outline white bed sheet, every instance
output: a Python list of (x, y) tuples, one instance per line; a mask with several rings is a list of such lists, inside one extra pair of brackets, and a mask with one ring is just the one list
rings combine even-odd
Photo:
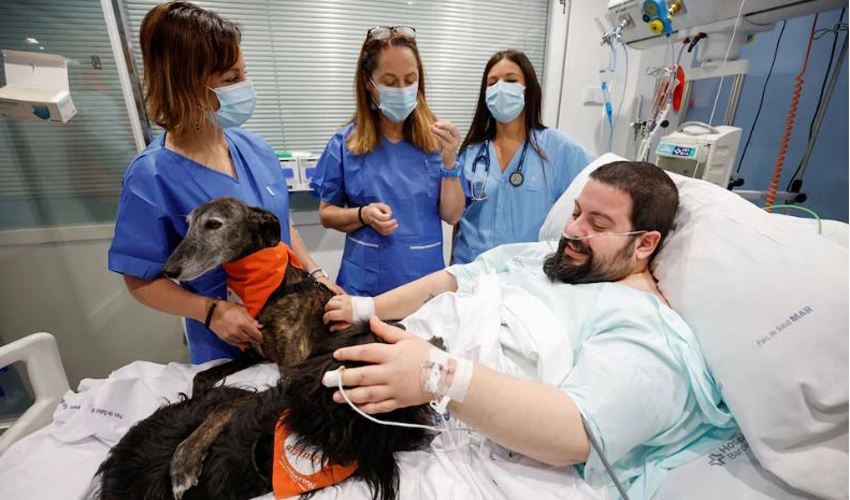
[[(146, 416), (167, 401), (176, 401), (180, 392), (189, 392), (194, 374), (216, 362), (198, 366), (136, 362), (119, 369), (106, 380), (83, 380), (79, 392), (69, 392), (54, 414), (54, 423), (18, 442), (0, 457), (0, 500), (51, 500), (84, 498), (94, 473), (110, 449), (134, 422)], [(424, 334), (439, 333), (447, 342), (452, 352), (480, 361), (500, 371), (523, 377), (560, 379), (569, 366), (557, 367), (566, 356), (551, 354), (570, 347), (563, 344), (564, 329), (553, 330), (546, 310), (529, 295), (484, 277), (474, 293), (439, 295), (406, 321), (411, 331)], [(429, 450), (398, 454), (401, 473), (400, 498), (405, 500), (488, 499), (599, 499), (571, 468), (553, 468), (509, 452), (476, 433), (453, 433), (437, 436)], [(759, 467), (742, 437), (736, 437), (708, 455), (670, 472), (654, 500), (712, 500), (722, 498), (799, 500), (809, 498), (793, 491)], [(227, 378), (228, 385), (266, 388), (278, 379), (275, 365), (261, 364)], [(318, 493), (314, 499), (372, 499), (364, 484), (354, 481)], [(271, 493), (260, 500), (272, 500)]]
[[(94, 473), (112, 445), (118, 441), (132, 424), (148, 415), (167, 401), (176, 401), (180, 392), (189, 393), (193, 374), (217, 362), (196, 366), (174, 363), (167, 365), (137, 361), (116, 371), (106, 380), (84, 380), (78, 393), (69, 391), (56, 411), (51, 425), (13, 445), (0, 459), (0, 500), (47, 500), (84, 498)], [(439, 332), (452, 351), (501, 371), (524, 377), (539, 377), (540, 366), (545, 366), (545, 377), (561, 378), (570, 369), (543, 354), (569, 346), (555, 331), (544, 307), (535, 298), (512, 287), (501, 288), (493, 277), (487, 277), (472, 293), (464, 295), (446, 294), (436, 298), (407, 320), (411, 330), (426, 335)], [(476, 433), (454, 432), (437, 435), (428, 450), (399, 454), (400, 476), (400, 498), (418, 500), (473, 499), (526, 499), (530, 494), (539, 499), (559, 499), (596, 500), (600, 498), (584, 483), (572, 467), (550, 467), (504, 449)], [(267, 387), (277, 380), (276, 366), (263, 363), (228, 378), (228, 385)], [(361, 482), (349, 481), (338, 487), (321, 491), (314, 498), (318, 500), (340, 499), (371, 500), (371, 494)], [(499, 339), (514, 347), (512, 355), (504, 355)], [(545, 332), (532, 341), (530, 332)], [(535, 359), (539, 363), (527, 363), (523, 359)], [(460, 314), (467, 311), (476, 311), (476, 315)], [(260, 498), (270, 500), (270, 494)]]

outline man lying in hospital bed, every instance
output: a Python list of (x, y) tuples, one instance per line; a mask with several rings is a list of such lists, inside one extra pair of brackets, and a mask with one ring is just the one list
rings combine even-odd
[[(776, 220), (721, 189), (675, 176), (682, 197), (676, 228), (652, 267), (664, 296), (688, 321), (699, 338), (721, 390), (750, 442), (736, 434), (667, 476), (655, 498), (810, 498), (785, 483), (828, 498), (846, 498), (847, 438), (847, 319), (846, 249), (818, 237), (782, 230)], [(193, 373), (202, 367), (134, 363), (113, 374), (108, 380), (88, 383), (89, 390), (69, 394), (56, 411), (54, 424), (14, 445), (0, 460), (0, 498), (79, 498), (106, 451), (132, 424), (181, 391), (188, 391)], [(410, 332), (439, 332), (447, 338), (453, 355), (475, 360), (499, 371), (558, 384), (569, 374), (572, 359), (596, 353), (582, 348), (573, 352), (568, 320), (587, 315), (585, 310), (568, 315), (569, 302), (552, 312), (544, 303), (552, 294), (528, 293), (491, 275), (469, 283), (465, 293), (439, 295), (406, 320)], [(479, 435), (453, 432), (438, 435), (431, 450), (401, 455), (401, 498), (542, 498), (594, 498), (594, 494), (569, 468), (551, 467), (510, 452)], [(638, 413), (589, 423), (609, 458), (617, 458), (617, 439), (629, 439), (645, 415)], [(560, 235), (590, 170), (617, 158), (605, 156), (589, 167), (552, 210), (540, 238), (550, 240)], [(799, 296), (816, 312), (763, 340), (761, 329), (765, 301), (777, 313)], [(704, 452), (692, 448), (666, 461), (657, 454), (646, 464), (658, 464), (640, 479), (650, 489), (664, 467), (678, 465)], [(274, 371), (259, 367), (231, 379), (231, 383), (269, 384), (274, 380)], [(362, 485), (350, 484), (320, 494), (317, 498), (369, 498)], [(774, 294), (765, 285), (766, 277), (752, 275), (765, 261), (771, 270), (782, 269), (783, 278), (769, 277), (768, 284), (778, 289)], [(606, 482), (593, 453), (585, 474)], [(677, 318), (647, 294), (665, 320), (676, 325)], [(617, 388), (609, 388), (611, 400), (590, 398), (594, 405), (617, 404)], [(790, 282), (801, 288), (799, 295), (781, 286), (801, 275), (813, 280)], [(516, 268), (529, 258), (505, 259), (505, 266)], [(628, 469), (620, 458), (614, 466), (628, 477)], [(769, 352), (772, 359), (763, 362), (755, 358)], [(602, 372), (587, 374), (589, 379), (609, 375)], [(749, 247), (760, 259), (746, 258)], [(517, 425), (531, 426), (533, 415)], [(699, 369), (687, 369), (708, 381)], [(720, 237), (708, 230), (723, 227)], [(752, 452), (770, 471), (760, 468)], [(703, 439), (721, 438), (724, 431)], [(803, 260), (800, 272), (792, 265)], [(618, 376), (616, 365), (610, 375)]]
[[(450, 408), (459, 418), (506, 448), (554, 466), (582, 464), (586, 482), (612, 496), (617, 493), (596, 449), (591, 450), (590, 439), (595, 437), (632, 499), (649, 499), (659, 486), (668, 463), (684, 453), (703, 454), (730, 436), (736, 427), (730, 413), (721, 405), (720, 395), (700, 353), (698, 341), (684, 321), (669, 308), (649, 272), (649, 262), (672, 226), (678, 205), (677, 187), (664, 171), (647, 163), (613, 162), (591, 173), (557, 247), (553, 242), (505, 245), (484, 253), (472, 263), (448, 268), (372, 299), (340, 296), (328, 302), (326, 320), (352, 321), (351, 303), (359, 321), (374, 314), (383, 319), (407, 317), (431, 296), (447, 292), (477, 295), (484, 293), (496, 308), (470, 303), (453, 309), (473, 322), (493, 321), (491, 328), (464, 330), (442, 327), (420, 333), (443, 336), (458, 366), (446, 392), (453, 400)], [(341, 377), (349, 388), (348, 397), (368, 412), (384, 412), (434, 399), (420, 387), (421, 367), (429, 361), (430, 345), (389, 326), (373, 324), (373, 329), (394, 345), (376, 344), (339, 350), (336, 359), (378, 363), (345, 371)], [(465, 355), (478, 358), (478, 334), (496, 333), (506, 359), (492, 371), (479, 363), (464, 371)], [(445, 307), (426, 312), (426, 319), (446, 313)], [(453, 391), (455, 384), (468, 386), (468, 393)], [(517, 319), (505, 320), (504, 307)], [(421, 332), (409, 321), (410, 332)]]

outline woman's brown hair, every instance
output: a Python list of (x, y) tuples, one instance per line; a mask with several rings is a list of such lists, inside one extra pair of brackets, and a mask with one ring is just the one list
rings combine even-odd
[(425, 97), (425, 84), (423, 67), (415, 39), (399, 32), (393, 32), (389, 38), (381, 40), (367, 36), (361, 49), (355, 77), (356, 110), (353, 118), (354, 128), (347, 142), (348, 149), (355, 155), (367, 154), (373, 151), (379, 142), (379, 110), (375, 108), (372, 98), (367, 87), (370, 82), (371, 76), (376, 67), (380, 54), (389, 47), (405, 47), (410, 49), (416, 58), (419, 77), (418, 85), (417, 106), (404, 123), (405, 138), (415, 147), (426, 152), (434, 152), (439, 148), (430, 126), (437, 120), (428, 107)]
[(205, 110), (210, 109), (210, 92), (206, 87), (206, 81), (211, 76), (228, 70), (237, 63), (240, 53), (241, 32), (236, 24), (224, 19), (215, 13), (201, 8), (189, 2), (176, 1), (159, 4), (147, 13), (141, 25), (140, 40), (144, 66), (144, 77), (147, 88), (146, 101), (150, 118), (158, 125), (178, 135), (197, 125), (204, 117)]

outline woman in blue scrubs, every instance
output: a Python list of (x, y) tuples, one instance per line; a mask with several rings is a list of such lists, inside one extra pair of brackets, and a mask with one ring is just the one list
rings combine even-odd
[(426, 104), (422, 65), (417, 48), (414, 29), (407, 27), (378, 27), (369, 30), (361, 50), (355, 77), (356, 111), (351, 123), (332, 137), (319, 161), (311, 185), (320, 195), (320, 216), (323, 225), (348, 233), (337, 283), (352, 295), (374, 296), (444, 268), (442, 220), (454, 225), (460, 217), (465, 201), (456, 163), (456, 153), (460, 138), (457, 128), (449, 122), (438, 122)]
[(595, 157), (582, 146), (556, 129), (546, 128), (541, 121), (542, 91), (533, 67), (525, 54), (514, 49), (495, 53), (487, 63), (482, 79), (478, 103), (470, 129), (462, 145), (458, 161), (462, 167), (468, 204), (460, 221), (453, 249), (453, 263), (466, 263), (472, 261), (481, 253), (502, 244), (537, 241), (539, 231), (550, 209), (576, 176)]
[(247, 80), (240, 48), (241, 34), (237, 26), (213, 13), (183, 1), (159, 4), (147, 14), (142, 24), (140, 35), (148, 93), (147, 101), (151, 118), (166, 131), (133, 160), (124, 176), (114, 236), (109, 253), (109, 269), (122, 275), (132, 296), (148, 307), (186, 318), (186, 331), (192, 363), (201, 363), (212, 359), (236, 357), (240, 347), (263, 338), (258, 324), (241, 305), (213, 299), (226, 296), (225, 273), (220, 267), (179, 286), (161, 275), (165, 261), (187, 232), (186, 216), (197, 206), (220, 196), (237, 197), (252, 206), (261, 206), (273, 212), (280, 219), (282, 240), (292, 246), (302, 263), (326, 284), (332, 285), (314, 263), (288, 217), (288, 188), (274, 151), (261, 138), (237, 128), (253, 113), (256, 97), (251, 81)]

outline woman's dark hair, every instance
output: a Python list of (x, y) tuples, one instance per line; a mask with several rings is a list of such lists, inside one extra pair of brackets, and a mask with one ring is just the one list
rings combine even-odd
[(461, 153), (471, 145), (488, 140), (492, 140), (496, 133), (496, 122), (486, 104), (486, 95), (488, 75), (491, 70), (496, 64), (504, 59), (508, 59), (519, 66), (525, 79), (525, 132), (530, 144), (540, 157), (546, 160), (546, 156), (531, 133), (534, 130), (541, 130), (546, 128), (541, 121), (542, 90), (533, 66), (528, 58), (523, 52), (511, 49), (497, 52), (489, 59), (482, 76), (478, 101), (472, 123), (460, 149)]

